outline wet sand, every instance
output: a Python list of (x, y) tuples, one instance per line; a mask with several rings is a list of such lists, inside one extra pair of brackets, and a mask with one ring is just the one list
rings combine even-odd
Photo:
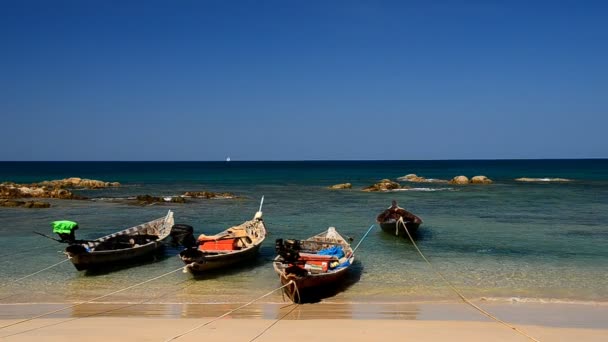
[[(257, 341), (311, 341), (333, 339), (345, 339), (351, 341), (371, 341), (380, 339), (434, 341), (524, 341), (529, 340), (508, 327), (490, 320), (475, 310), (461, 303), (371, 304), (309, 304), (296, 306), (288, 304), (254, 304), (204, 326), (178, 339), (180, 341), (199, 341), (203, 338), (208, 341), (250, 341), (274, 323)], [(47, 316), (0, 329), (0, 337), (13, 341), (83, 341), (163, 341), (211, 321), (242, 304), (122, 304), (85, 304), (72, 307)], [(483, 308), (540, 341), (608, 341), (608, 306), (600, 305), (515, 303), (511, 304), (480, 304)], [(0, 306), (0, 327), (70, 306), (65, 304), (12, 304)]]

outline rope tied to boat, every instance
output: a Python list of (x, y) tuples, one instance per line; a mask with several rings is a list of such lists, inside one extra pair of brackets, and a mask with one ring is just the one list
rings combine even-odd
[(407, 234), (414, 247), (418, 253), (423, 259), (433, 270), (466, 304), (468, 304), (486, 316), (494, 320), (499, 323), (504, 325), (533, 341), (540, 342), (539, 340), (529, 335), (523, 331), (493, 315), (480, 307), (473, 303), (468, 299), (454, 286), (445, 277), (424, 255), (418, 247), (409, 231), (406, 226), (402, 216), (397, 223), (397, 227), (402, 224)]
[(0, 327), (2, 329), (12, 326), (30, 321), (39, 318), (43, 317), (66, 310), (72, 308), (98, 300), (127, 290), (147, 283), (177, 272), (182, 270), (184, 268), (179, 266), (179, 268), (156, 277), (147, 280), (127, 287), (107, 294), (105, 295), (99, 296), (84, 302), (82, 302), (69, 306), (49, 312), (32, 317), (6, 325)]
[(167, 342), (172, 341), (184, 336), (196, 330), (212, 323), (233, 313), (254, 303), (259, 300), (264, 298), (270, 295), (275, 292), (293, 284), (295, 285), (295, 281), (294, 283), (293, 280), (288, 283), (250, 301), (249, 302), (229, 311), (211, 320), (194, 327), (180, 334), (174, 336), (164, 341)]

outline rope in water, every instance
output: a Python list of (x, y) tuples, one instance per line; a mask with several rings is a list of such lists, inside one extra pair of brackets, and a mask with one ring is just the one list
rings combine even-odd
[(396, 225), (402, 224), (410, 240), (415, 248), (419, 254), (424, 260), (433, 270), (436, 274), (440, 276), (444, 281), (463, 301), (471, 306), (486, 316), (494, 320), (499, 323), (504, 325), (510, 328), (516, 332), (524, 336), (533, 341), (540, 342), (540, 341), (506, 322), (496, 317), (490, 313), (478, 306), (473, 303), (468, 299), (446, 279), (444, 275), (439, 271), (435, 267), (424, 255), (418, 247), (409, 231), (408, 230), (402, 216), (399, 220)]
[(177, 339), (194, 331), (200, 328), (210, 324), (237, 311), (250, 305), (259, 300), (268, 296), (273, 293), (286, 287), (292, 284), (296, 284), (292, 281), (263, 295), (254, 299), (247, 303), (240, 306), (221, 315), (211, 320), (201, 324), (182, 333), (174, 336), (164, 341), (167, 342), (172, 341)]
[[(3, 288), (7, 286), (13, 285), (13, 284), (30, 277), (49, 269), (59, 265), (65, 262), (70, 260), (69, 258), (61, 261), (45, 268), (30, 274), (17, 279), (5, 284), (1, 285), (0, 284), (0, 288)], [(4, 297), (7, 298), (9, 297)]]
[[(152, 300), (161, 298), (171, 293), (178, 292), (171, 290), (141, 301), (136, 303), (124, 305), (117, 308), (110, 309), (97, 312), (91, 314), (73, 318), (65, 320), (58, 322), (52, 323), (37, 327), (22, 331), (7, 335), (0, 336), (0, 338), (4, 338), (22, 334), (29, 332), (35, 331), (40, 329), (65, 323), (74, 321), (82, 318), (86, 318), (108, 313), (124, 309), (130, 307), (143, 304)], [(191, 282), (177, 291), (181, 291), (194, 284), (196, 282)], [(182, 284), (185, 282), (190, 281), (190, 279), (186, 279), (175, 284), (178, 285)]]
[(79, 303), (59, 309), (26, 319), (3, 326), (0, 327), (2, 329), (19, 324), (27, 322), (32, 320), (50, 315), (59, 312), (85, 304), (119, 293), (127, 290), (147, 283), (158, 279), (166, 276), (173, 273), (184, 270), (182, 266), (177, 269), (161, 275), (133, 285), (127, 287), (110, 293), (105, 295), (100, 296), (84, 302)]
[(375, 227), (375, 224), (372, 224), (368, 229), (364, 235), (353, 250), (352, 251), (352, 255), (356, 251), (363, 241), (367, 236), (371, 230)]

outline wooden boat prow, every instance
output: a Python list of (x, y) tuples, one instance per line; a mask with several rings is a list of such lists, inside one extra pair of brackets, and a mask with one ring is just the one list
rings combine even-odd
[(69, 245), (65, 250), (65, 254), (67, 255), (78, 270), (82, 270), (107, 266), (114, 264), (121, 264), (149, 256), (157, 252), (164, 247), (165, 240), (170, 236), (171, 229), (174, 224), (173, 212), (169, 210), (166, 216), (90, 241), (79, 243)]

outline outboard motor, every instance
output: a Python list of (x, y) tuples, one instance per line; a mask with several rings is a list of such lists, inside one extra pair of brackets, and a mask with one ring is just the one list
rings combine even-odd
[(196, 246), (196, 241), (193, 234), (193, 227), (189, 225), (183, 224), (176, 224), (172, 226), (170, 234), (171, 238), (171, 244), (174, 246), (182, 245), (186, 248), (190, 248)]
[(294, 240), (288, 239), (290, 240), (277, 239), (275, 242), (275, 249), (278, 255), (282, 257), (285, 262), (291, 263), (295, 263), (299, 258), (299, 252), (301, 249), (301, 245), (299, 240)]

